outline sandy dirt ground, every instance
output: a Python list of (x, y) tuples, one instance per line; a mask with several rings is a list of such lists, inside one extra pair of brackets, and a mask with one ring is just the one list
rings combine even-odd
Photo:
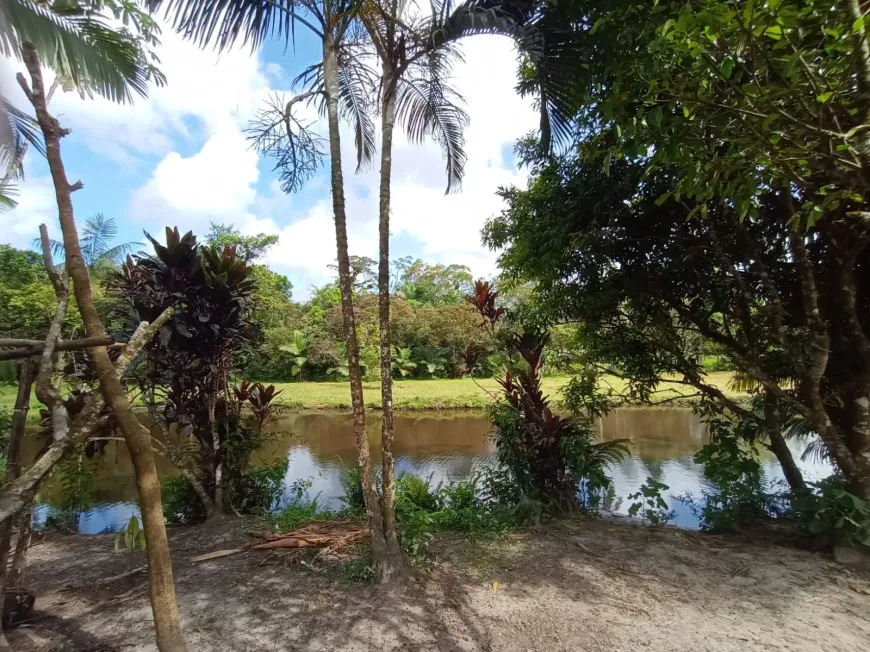
[[(251, 542), (243, 531), (252, 524), (234, 521), (170, 530), (179, 602), (190, 651), (346, 651), (417, 650), (470, 651), (638, 651), (745, 652), (776, 651), (870, 651), (870, 575), (845, 569), (826, 555), (739, 537), (714, 537), (593, 520), (561, 522), (531, 533), (475, 544), (451, 536), (433, 542), (434, 563), (424, 577), (403, 588), (385, 591), (367, 583), (350, 583), (325, 560), (303, 564), (291, 553), (253, 551), (192, 565), (188, 559), (196, 555)], [(130, 560), (113, 552), (113, 536), (49, 536), (31, 549), (29, 585), (37, 595), (37, 613), (32, 621), (10, 634), (13, 650), (156, 651), (144, 574), (100, 585), (98, 581), (125, 571)]]

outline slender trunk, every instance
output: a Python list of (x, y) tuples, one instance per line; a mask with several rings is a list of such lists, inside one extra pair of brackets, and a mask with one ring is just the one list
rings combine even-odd
[(210, 512), (207, 508), (207, 518), (216, 515), (224, 514), (222, 476), (222, 464), (220, 460), (220, 442), (215, 416), (216, 391), (210, 397), (208, 406), (209, 424), (212, 441), (211, 440), (212, 452), (212, 467), (209, 471), (213, 474), (214, 484), (214, 495), (213, 508)]
[[(14, 410), (7, 453), (7, 460), (6, 481), (11, 482), (19, 478), (21, 466), (20, 454), (25, 432), (26, 421), (30, 405), (31, 390), (35, 374), (35, 364), (29, 360), (23, 360), (20, 365), (20, 373), (18, 389)], [(0, 609), (2, 609), (4, 593), (6, 586), (14, 586), (8, 581), (7, 562), (10, 549), (14, 518), (8, 518), (0, 524)], [(0, 621), (0, 641), (3, 637), (2, 628), (2, 621)]]
[[(186, 650), (175, 595), (168, 541), (163, 518), (159, 484), (150, 441), (150, 432), (136, 419), (122, 383), (105, 347), (88, 348), (88, 355), (100, 380), (101, 390), (126, 440), (134, 467), (147, 546), (149, 589), (157, 636), (157, 644), (160, 652), (182, 652)], [(33, 105), (44, 137), (47, 158), (55, 190), (66, 257), (66, 267), (73, 280), (76, 300), (88, 337), (104, 337), (105, 333), (94, 303), (87, 269), (84, 262), (75, 225), (71, 193), (82, 184), (70, 185), (67, 179), (60, 151), (60, 139), (69, 132), (61, 129), (56, 119), (48, 113), (41, 69), (35, 47), (25, 43), (23, 50), (23, 58), (31, 78), (32, 88), (28, 88), (23, 75), (19, 75), (19, 82)]]
[(28, 507), (21, 512), (19, 519), (18, 536), (15, 551), (11, 566), (8, 573), (6, 585), (14, 589), (20, 587), (23, 581), (26, 569), (27, 554), (31, 541), (33, 526), (33, 516), (31, 507)]
[(794, 494), (805, 494), (808, 490), (807, 485), (782, 434), (782, 425), (777, 408), (777, 398), (767, 389), (764, 395), (764, 422), (769, 441), (768, 448), (775, 456), (779, 462), (785, 478)]
[(331, 182), (339, 274), (339, 280), (353, 411), (354, 429), (371, 540), (372, 557), (375, 565), (380, 568), (387, 556), (383, 530), (383, 519), (380, 507), (365, 427), (365, 411), (361, 372), (359, 364), (359, 351), (353, 307), (352, 287), (353, 283), (350, 268), (347, 239), (345, 204), (341, 163), (339, 128), (339, 88), (338, 65), (334, 42), (330, 34), (323, 38), (323, 65), (329, 137)]
[(390, 314), (390, 281), (389, 258), (392, 144), (396, 110), (395, 81), (391, 64), (384, 61), (382, 80), (384, 95), (382, 107), (382, 135), (379, 210), (379, 256), (378, 279), (379, 302), (380, 359), (382, 406), (382, 506), (384, 533), (387, 555), (380, 570), (380, 581), (388, 581), (393, 576), (402, 574), (404, 569), (404, 557), (397, 538), (395, 499), (395, 470), (393, 450), (394, 433)]

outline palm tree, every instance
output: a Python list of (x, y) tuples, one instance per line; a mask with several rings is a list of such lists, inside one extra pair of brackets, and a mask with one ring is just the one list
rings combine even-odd
[[(397, 119), (412, 143), (421, 143), (429, 136), (441, 145), (446, 161), (447, 193), (460, 189), (466, 158), (463, 146), (468, 117), (461, 105), (464, 100), (448, 83), (453, 63), (461, 58), (455, 44), (464, 36), (487, 33), (505, 34), (514, 37), (520, 33), (509, 16), (497, 9), (485, 7), (483, 2), (471, 0), (454, 9), (451, 0), (431, 0), (431, 15), (419, 17), (416, 4), (407, 0), (377, 0), (364, 5), (359, 15), (381, 66), (378, 104), (381, 120), (381, 155), (379, 201), (379, 253), (378, 274), (382, 417), (382, 497), (386, 544), (398, 550), (395, 517), (394, 460), (392, 449), (394, 436), (393, 417), (392, 375), (397, 359), (392, 353), (390, 322), (390, 264), (389, 255), (392, 153), (394, 128)], [(403, 376), (409, 375), (405, 368), (399, 368)]]
[[(55, 71), (57, 78), (67, 90), (75, 88), (85, 95), (96, 93), (115, 101), (130, 102), (134, 93), (144, 96), (150, 79), (162, 85), (166, 80), (149, 58), (142, 46), (156, 42), (156, 25), (148, 15), (116, 0), (97, 2), (86, 1), (48, 4), (29, 0), (4, 0), (0, 5), (0, 55), (21, 60), (23, 44), (27, 43), (35, 49), (41, 63)], [(21, 178), (21, 163), (28, 144), (32, 144), (42, 153), (35, 121), (12, 105), (5, 97), (0, 96), (0, 167), (3, 175), (0, 184), (0, 211), (14, 209), (16, 189), (12, 182)], [(134, 21), (138, 32), (112, 29), (101, 12), (103, 8), (112, 10), (114, 17)], [(54, 85), (48, 95), (49, 101), (54, 89)]]
[[(118, 229), (114, 218), (106, 218), (102, 213), (98, 213), (87, 219), (84, 226), (81, 230), (80, 241), (85, 265), (93, 273), (97, 273), (120, 263), (124, 257), (143, 243), (133, 241), (124, 242), (115, 245), (111, 243), (117, 235)], [(63, 241), (49, 240), (54, 255), (62, 255), (64, 251)], [(38, 241), (34, 241), (34, 246), (38, 246)]]
[[(256, 46), (272, 33), (290, 40), (298, 23), (321, 39), (324, 58), (297, 78), (308, 90), (287, 101), (276, 96), (258, 116), (250, 136), (260, 151), (274, 155), (285, 192), (293, 192), (316, 170), (324, 153), (316, 136), (292, 114), (296, 102), (315, 101), (326, 111), (339, 274), (357, 445), (372, 539), (372, 553), (381, 581), (401, 572), (403, 564), (395, 530), (392, 443), (391, 351), (389, 325), (389, 195), (393, 126), (398, 115), (414, 142), (433, 135), (446, 151), (449, 190), (458, 189), (465, 158), (461, 146), (465, 115), (457, 105), (459, 97), (444, 81), (456, 53), (449, 44), (464, 36), (481, 33), (501, 33), (515, 37), (525, 49), (530, 45), (525, 30), (514, 22), (512, 16), (486, 0), (469, 0), (455, 9), (451, 1), (433, 4), (432, 16), (407, 25), (403, 20), (409, 3), (399, 0), (379, 0), (370, 4), (361, 0), (236, 0), (218, 3), (204, 0), (148, 0), (153, 8), (165, 7), (178, 30), (203, 45), (213, 40), (221, 50), (239, 41)], [(378, 500), (365, 431), (365, 413), (352, 302), (353, 281), (348, 258), (345, 207), (338, 126), (340, 116), (353, 123), (358, 170), (372, 160), (375, 145), (370, 93), (381, 87), (382, 136), (379, 285), (380, 296), (382, 401), (385, 408), (383, 448), (384, 506)], [(373, 44), (382, 65), (381, 79), (365, 64)]]
[(298, 79), (308, 90), (287, 101), (276, 95), (259, 115), (252, 126), (250, 137), (259, 150), (274, 157), (285, 192), (293, 192), (314, 173), (324, 155), (323, 144), (293, 112), (295, 105), (303, 101), (317, 103), (327, 117), (330, 175), (342, 311), (354, 420), (354, 430), (371, 540), (372, 558), (379, 578), (386, 579), (393, 575), (393, 569), (399, 562), (388, 554), (384, 537), (383, 520), (365, 428), (365, 410), (353, 300), (353, 278), (348, 252), (345, 201), (340, 144), (339, 121), (344, 117), (354, 126), (358, 169), (371, 163), (375, 148), (374, 131), (365, 97), (373, 81), (366, 67), (352, 65), (360, 56), (359, 25), (356, 18), (363, 0), (233, 0), (227, 3), (206, 0), (148, 0), (153, 9), (163, 8), (176, 29), (202, 46), (213, 42), (221, 50), (239, 42), (257, 46), (269, 35), (292, 40), (297, 26), (302, 25), (321, 41), (322, 61), (303, 72)]
[[(144, 96), (150, 79), (162, 84), (164, 77), (154, 66), (148, 46), (156, 42), (157, 24), (134, 3), (117, 0), (73, 0), (61, 3), (38, 3), (27, 0), (4, 0), (0, 5), (0, 54), (24, 62), (29, 78), (20, 73), (16, 79), (35, 111), (55, 189), (68, 273), (72, 281), (76, 300), (88, 337), (103, 337), (105, 332), (96, 309), (75, 223), (71, 193), (82, 186), (68, 181), (62, 159), (60, 140), (68, 133), (48, 111), (48, 96), (42, 67), (52, 68), (65, 87), (88, 95), (96, 93), (118, 102), (130, 101), (134, 93)], [(137, 421), (122, 383), (105, 347), (94, 347), (88, 352), (100, 381), (102, 394), (127, 442), (133, 461), (147, 541), (149, 591), (157, 635), (157, 646), (162, 651), (182, 652), (186, 649), (177, 608), (168, 542), (162, 515), (159, 486), (148, 430)], [(68, 288), (56, 274), (53, 278), (60, 305), (65, 305)], [(102, 11), (108, 11), (126, 27), (115, 29), (109, 25)], [(28, 141), (26, 133), (19, 130), (10, 135), (15, 143)], [(20, 150), (18, 146), (14, 166), (20, 169)]]

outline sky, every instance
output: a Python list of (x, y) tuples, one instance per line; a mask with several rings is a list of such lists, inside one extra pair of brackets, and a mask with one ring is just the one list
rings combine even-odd
[[(204, 236), (211, 221), (232, 224), (244, 234), (277, 234), (280, 242), (269, 253), (265, 263), (294, 282), (294, 298), (305, 299), (311, 287), (331, 280), (336, 251), (327, 168), (323, 168), (298, 194), (282, 193), (270, 161), (252, 150), (243, 130), (269, 95), (277, 92), (292, 95), (291, 79), (317, 59), (319, 43), (299, 30), (295, 49), (274, 40), (254, 53), (248, 48), (221, 53), (199, 49), (164, 27), (157, 53), (168, 84), (126, 106), (58, 91), (49, 108), (72, 133), (61, 142), (69, 181), (81, 180), (85, 188), (72, 194), (78, 224), (98, 212), (115, 219), (120, 229), (118, 241), (144, 241), (143, 230), (162, 240), (165, 225)], [(488, 218), (498, 214), (503, 205), (496, 192), (500, 186), (525, 185), (526, 173), (515, 166), (513, 144), (539, 124), (531, 102), (515, 94), (517, 56), (511, 42), (504, 37), (481, 36), (466, 39), (461, 47), (466, 61), (455, 68), (453, 84), (466, 99), (470, 123), (465, 135), (468, 159), (461, 192), (445, 196), (446, 177), (440, 145), (434, 142), (413, 146), (398, 131), (393, 154), (391, 238), (391, 257), (412, 256), (433, 263), (468, 265), (476, 277), (494, 274), (496, 254), (482, 247), (479, 230)], [(31, 150), (25, 160), (25, 180), (20, 183), (17, 209), (0, 215), (0, 243), (29, 249), (41, 222), (59, 235), (53, 186), (44, 159)], [(356, 161), (350, 129), (342, 128), (342, 148), (350, 254), (377, 258), (378, 180), (377, 163), (368, 171), (354, 175)], [(19, 107), (29, 108), (13, 77), (24, 66), (14, 61), (0, 61), (0, 81), (7, 96)]]

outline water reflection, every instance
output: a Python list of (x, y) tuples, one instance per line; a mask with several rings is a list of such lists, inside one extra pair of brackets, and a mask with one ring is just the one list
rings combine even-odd
[[(670, 487), (665, 497), (677, 514), (677, 525), (696, 528), (697, 518), (685, 504), (673, 500), (674, 496), (690, 495), (699, 500), (710, 489), (693, 457), (706, 441), (703, 423), (688, 409), (660, 409), (627, 408), (614, 411), (598, 423), (599, 435), (604, 440), (630, 439), (632, 456), (610, 470), (617, 499), (613, 510), (624, 514), (628, 507), (627, 495), (636, 491), (649, 475)], [(351, 414), (318, 412), (289, 414), (273, 425), (273, 437), (265, 448), (255, 455), (253, 463), (262, 464), (288, 457), (284, 501), (291, 500), (291, 485), (300, 480), (311, 480), (306, 496), (330, 507), (340, 507), (342, 468), (356, 464)], [(464, 412), (398, 413), (395, 420), (395, 452), (397, 473), (408, 472), (431, 480), (432, 484), (465, 478), (493, 458), (494, 447), (489, 437), (490, 425), (484, 414)], [(81, 515), (79, 531), (89, 533), (120, 528), (137, 510), (135, 503), (136, 493), (132, 467), (124, 446), (111, 442), (102, 465), (93, 496), (93, 507)], [(60, 503), (60, 484), (57, 479), (40, 493), (43, 504), (37, 512), (37, 521), (43, 523), (52, 506)], [(381, 424), (377, 413), (370, 413), (367, 433), (375, 464), (380, 465)], [(809, 481), (819, 480), (831, 473), (828, 464), (799, 463)], [(765, 477), (769, 482), (782, 481), (781, 470), (772, 457), (764, 459)], [(158, 460), (158, 470), (162, 477), (174, 475), (176, 471), (163, 460)], [(800, 442), (789, 442), (797, 459), (805, 446)], [(25, 454), (35, 455), (36, 442), (29, 442)]]

